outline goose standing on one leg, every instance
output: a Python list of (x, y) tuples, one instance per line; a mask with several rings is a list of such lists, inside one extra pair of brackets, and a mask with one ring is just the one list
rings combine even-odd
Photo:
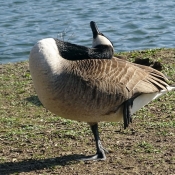
[(99, 31), (95, 23), (91, 22), (90, 24), (93, 35), (93, 48), (89, 48), (77, 45), (51, 38), (41, 40), (37, 42), (31, 51), (29, 61), (30, 69), (35, 89), (42, 104), (50, 111), (60, 116), (65, 118), (89, 123), (96, 142), (97, 153), (93, 156), (88, 156), (82, 160), (106, 160), (105, 151), (101, 144), (98, 131), (98, 122), (103, 121), (115, 121), (124, 120), (124, 127), (126, 128), (132, 120), (131, 115), (149, 102), (163, 94), (175, 88), (170, 86), (166, 82), (166, 77), (160, 72), (148, 67), (135, 64), (116, 58), (112, 58), (114, 52), (112, 43), (101, 33)]

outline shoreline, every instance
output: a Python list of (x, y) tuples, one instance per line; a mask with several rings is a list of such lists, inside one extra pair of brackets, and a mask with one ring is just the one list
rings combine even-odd
[[(138, 55), (145, 52), (156, 52), (154, 51), (158, 52), (156, 51), (167, 50), (171, 51), (175, 50), (175, 48), (154, 48), (152, 49), (138, 50), (127, 51), (123, 52), (116, 52), (114, 53), (115, 57), (117, 54), (118, 56), (123, 55), (125, 58), (126, 54), (127, 56), (131, 54), (137, 54)], [(15, 64), (21, 62), (25, 62), (29, 60), (27, 58), (26, 60), (18, 61), (12, 62), (14, 61), (10, 62), (7, 62), (3, 63), (3, 61), (0, 61), (0, 65), (13, 64)], [(143, 54), (142, 54), (143, 56), (145, 55)]]

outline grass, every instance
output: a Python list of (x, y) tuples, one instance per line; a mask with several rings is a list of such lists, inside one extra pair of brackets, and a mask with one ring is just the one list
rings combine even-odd
[[(146, 174), (173, 174), (175, 171), (175, 138), (175, 92), (171, 92), (156, 100), (140, 110), (134, 115), (133, 124), (127, 129), (123, 131), (123, 123), (107, 123), (101, 122), (99, 128), (102, 141), (105, 148), (109, 150), (106, 161), (94, 162), (83, 162), (75, 161), (75, 158), (79, 157), (84, 154), (86, 155), (93, 154), (95, 150), (94, 140), (90, 130), (86, 123), (81, 123), (74, 121), (64, 119), (51, 113), (44, 108), (40, 102), (34, 90), (28, 65), (28, 61), (18, 63), (0, 65), (1, 76), (0, 99), (1, 108), (0, 113), (0, 174), (64, 174)], [(149, 50), (118, 53), (116, 54), (130, 60), (137, 58), (149, 58), (154, 61), (160, 61), (163, 65), (163, 72), (170, 78), (170, 83), (175, 84), (175, 49), (162, 49)]]

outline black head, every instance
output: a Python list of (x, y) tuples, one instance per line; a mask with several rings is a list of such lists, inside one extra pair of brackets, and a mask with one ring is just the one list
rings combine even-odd
[(90, 25), (93, 35), (93, 41), (92, 46), (95, 47), (99, 45), (107, 45), (112, 47), (113, 49), (113, 45), (112, 43), (109, 39), (100, 32), (95, 22), (93, 20), (92, 22), (91, 20)]

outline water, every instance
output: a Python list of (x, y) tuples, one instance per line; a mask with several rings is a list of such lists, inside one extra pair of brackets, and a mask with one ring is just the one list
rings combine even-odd
[(127, 0), (123, 1), (117, 0), (113, 1), (109, 0), (94, 0), (93, 2), (85, 0), (50, 0), (48, 1), (44, 0), (40, 1), (28, 0), (0, 0), (0, 62), (3, 63), (27, 60), (31, 49), (37, 40), (44, 38), (51, 37), (62, 39), (73, 43), (91, 47), (92, 41), (92, 34), (88, 23), (92, 20), (97, 22), (99, 29), (113, 42), (116, 52), (124, 51), (139, 50), (164, 47), (169, 48), (175, 48), (175, 0), (169, 0), (166, 1), (162, 0)]

